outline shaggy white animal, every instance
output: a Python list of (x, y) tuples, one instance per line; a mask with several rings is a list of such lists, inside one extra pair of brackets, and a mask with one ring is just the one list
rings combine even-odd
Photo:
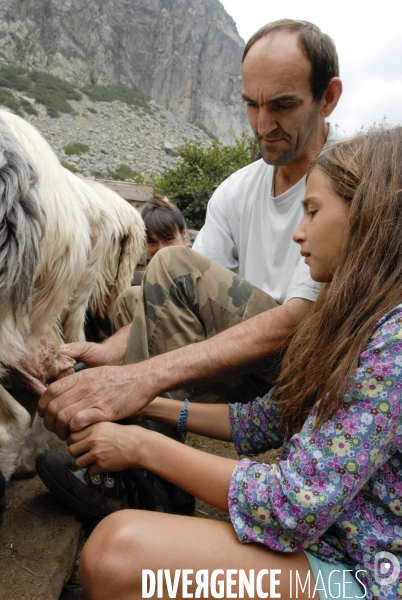
[[(84, 274), (84, 279), (79, 282), (67, 312), (63, 320), (63, 333), (66, 341), (84, 340), (84, 333), (82, 328), (86, 307), (92, 315), (112, 317), (113, 306), (117, 296), (131, 285), (135, 267), (143, 251), (145, 242), (145, 229), (139, 212), (117, 194), (105, 186), (92, 180), (83, 180), (66, 170), (66, 175), (79, 193), (76, 198), (81, 204), (91, 224), (92, 238), (95, 246)], [(99, 206), (100, 214), (95, 220), (93, 213), (93, 206)], [(91, 291), (88, 304), (88, 291), (90, 287)]]
[(145, 229), (140, 213), (113, 191), (96, 181), (88, 180), (87, 182), (107, 206), (110, 212), (113, 232), (108, 244), (108, 252), (102, 269), (99, 273), (89, 304), (89, 310), (93, 315), (108, 316), (111, 320), (114, 303), (118, 296), (130, 286), (132, 281), (135, 267), (144, 249), (145, 241)]
[[(11, 272), (15, 253), (14, 247), (0, 231), (0, 362), (6, 366), (20, 366), (27, 372), (44, 382), (72, 364), (58, 353), (60, 341), (83, 341), (85, 313), (89, 303), (91, 312), (110, 315), (114, 299), (118, 294), (130, 285), (135, 266), (142, 252), (145, 234), (142, 220), (138, 212), (118, 196), (100, 184), (85, 181), (64, 169), (49, 146), (36, 129), (19, 117), (4, 110), (0, 110), (0, 206), (11, 204), (21, 213), (22, 198), (30, 191), (33, 198), (28, 203), (33, 214), (27, 214), (25, 229), (14, 236), (25, 249), (25, 253), (20, 249), (23, 268), (14, 276), (15, 284), (3, 293), (3, 275)], [(37, 453), (43, 450), (40, 433), (41, 423), (1, 387), (0, 392), (0, 468), (7, 480), (14, 472), (32, 471)], [(1, 186), (2, 176), (10, 170), (10, 152), (5, 151), (5, 159), (1, 162), (1, 143), (12, 149), (21, 164), (14, 175), (15, 187), (25, 190), (10, 201)], [(1, 225), (10, 229), (10, 219), (3, 209)], [(46, 231), (44, 235), (44, 212), (46, 216)], [(28, 186), (27, 179), (25, 172), (30, 174)], [(38, 215), (32, 211), (35, 205)]]

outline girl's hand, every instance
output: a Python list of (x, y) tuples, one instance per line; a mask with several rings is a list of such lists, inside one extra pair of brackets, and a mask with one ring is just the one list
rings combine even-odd
[(92, 476), (104, 471), (119, 471), (131, 467), (141, 466), (138, 461), (139, 457), (139, 450), (145, 430), (139, 427), (106, 422), (101, 422), (89, 426), (82, 430), (71, 434), (67, 440), (70, 454), (76, 458), (77, 467), (81, 468), (91, 466), (88, 473)]

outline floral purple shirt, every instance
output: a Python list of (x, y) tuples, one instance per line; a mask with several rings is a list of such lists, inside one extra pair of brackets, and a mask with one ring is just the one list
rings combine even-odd
[(258, 542), (276, 551), (293, 552), (305, 550), (328, 562), (346, 561), (355, 570), (364, 569), (357, 575), (367, 589), (367, 599), (402, 599), (402, 565), (398, 580), (387, 585), (377, 583), (374, 572), (375, 554), (382, 551), (390, 552), (402, 563), (402, 350), (402, 305), (398, 305), (376, 324), (360, 358), (355, 377), (351, 381), (341, 406), (331, 420), (313, 431), (313, 426), (317, 408), (313, 408), (301, 431), (286, 441), (277, 433), (278, 409), (270, 401), (270, 393), (246, 405), (238, 403), (230, 405), (230, 417), (234, 443), (238, 454), (254, 454), (284, 445), (279, 464), (267, 465), (244, 458), (238, 463), (232, 475), (229, 492), (229, 513), (239, 539), (242, 543)]

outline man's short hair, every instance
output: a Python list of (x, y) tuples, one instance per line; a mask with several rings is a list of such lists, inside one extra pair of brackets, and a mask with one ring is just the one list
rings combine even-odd
[(339, 64), (337, 51), (334, 42), (330, 36), (322, 32), (319, 27), (310, 22), (288, 19), (282, 19), (267, 24), (257, 31), (249, 40), (246, 45), (243, 53), (242, 62), (243, 62), (250, 48), (260, 39), (276, 31), (286, 31), (298, 33), (298, 40), (302, 49), (312, 64), (312, 70), (310, 78), (310, 84), (314, 101), (319, 101), (323, 96), (329, 84), (330, 80), (334, 77), (339, 77)]

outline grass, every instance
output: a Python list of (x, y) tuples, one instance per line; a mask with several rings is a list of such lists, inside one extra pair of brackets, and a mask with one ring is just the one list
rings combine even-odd
[(114, 171), (109, 171), (109, 175), (112, 179), (121, 181), (130, 180), (134, 181), (137, 183), (144, 183), (144, 178), (142, 174), (138, 172), (134, 171), (127, 165), (122, 164)]
[(26, 76), (27, 71), (23, 68), (11, 66), (0, 66), (0, 87), (12, 89), (23, 92), (29, 90), (33, 82)]
[[(73, 109), (68, 100), (79, 100), (83, 97), (74, 86), (58, 77), (39, 71), (28, 71), (22, 68), (13, 66), (2, 66), (0, 69), (0, 90), (4, 92), (11, 89), (23, 93), (46, 107), (49, 116), (54, 117), (58, 117), (62, 113), (72, 113)], [(17, 111), (23, 110), (30, 114), (37, 114), (36, 108), (27, 100), (20, 100), (14, 97), (15, 107), (10, 106), (10, 100), (8, 100), (7, 106)]]
[(21, 114), (21, 105), (11, 92), (8, 90), (0, 87), (0, 104), (12, 110), (17, 114)]
[(100, 179), (104, 179), (106, 178), (106, 174), (105, 173), (98, 170), (92, 170), (91, 173), (95, 178)]
[(77, 142), (74, 143), (69, 145), (64, 146), (63, 148), (65, 153), (69, 156), (73, 155), (77, 155), (79, 156), (85, 153), (89, 150), (89, 145), (83, 143)]
[(73, 165), (72, 164), (62, 160), (60, 162), (63, 167), (69, 170), (74, 173), (80, 172), (79, 171), (79, 169), (78, 169)]
[[(0, 103), (20, 114), (24, 111), (30, 114), (37, 114), (36, 108), (27, 100), (21, 100), (13, 95), (10, 90), (18, 91), (31, 98), (45, 107), (49, 116), (56, 118), (62, 113), (75, 114), (70, 102), (72, 100), (80, 101), (84, 92), (91, 100), (109, 102), (119, 100), (136, 109), (140, 108), (148, 112), (153, 112), (149, 104), (150, 96), (122, 85), (107, 86), (88, 85), (81, 88), (81, 92), (68, 82), (58, 77), (39, 71), (29, 71), (23, 68), (9, 65), (0, 67)], [(95, 108), (90, 107), (86, 109), (93, 114), (97, 113)]]
[(150, 97), (147, 95), (140, 92), (137, 92), (132, 89), (125, 86), (119, 85), (109, 86), (87, 85), (80, 88), (81, 92), (85, 94), (93, 101), (111, 102), (115, 100), (119, 100), (129, 105), (141, 108), (148, 111), (152, 111), (149, 103)]
[(37, 116), (38, 114), (38, 112), (36, 108), (34, 107), (32, 103), (25, 99), (21, 99), (20, 102), (21, 106), (23, 109), (25, 113)]

